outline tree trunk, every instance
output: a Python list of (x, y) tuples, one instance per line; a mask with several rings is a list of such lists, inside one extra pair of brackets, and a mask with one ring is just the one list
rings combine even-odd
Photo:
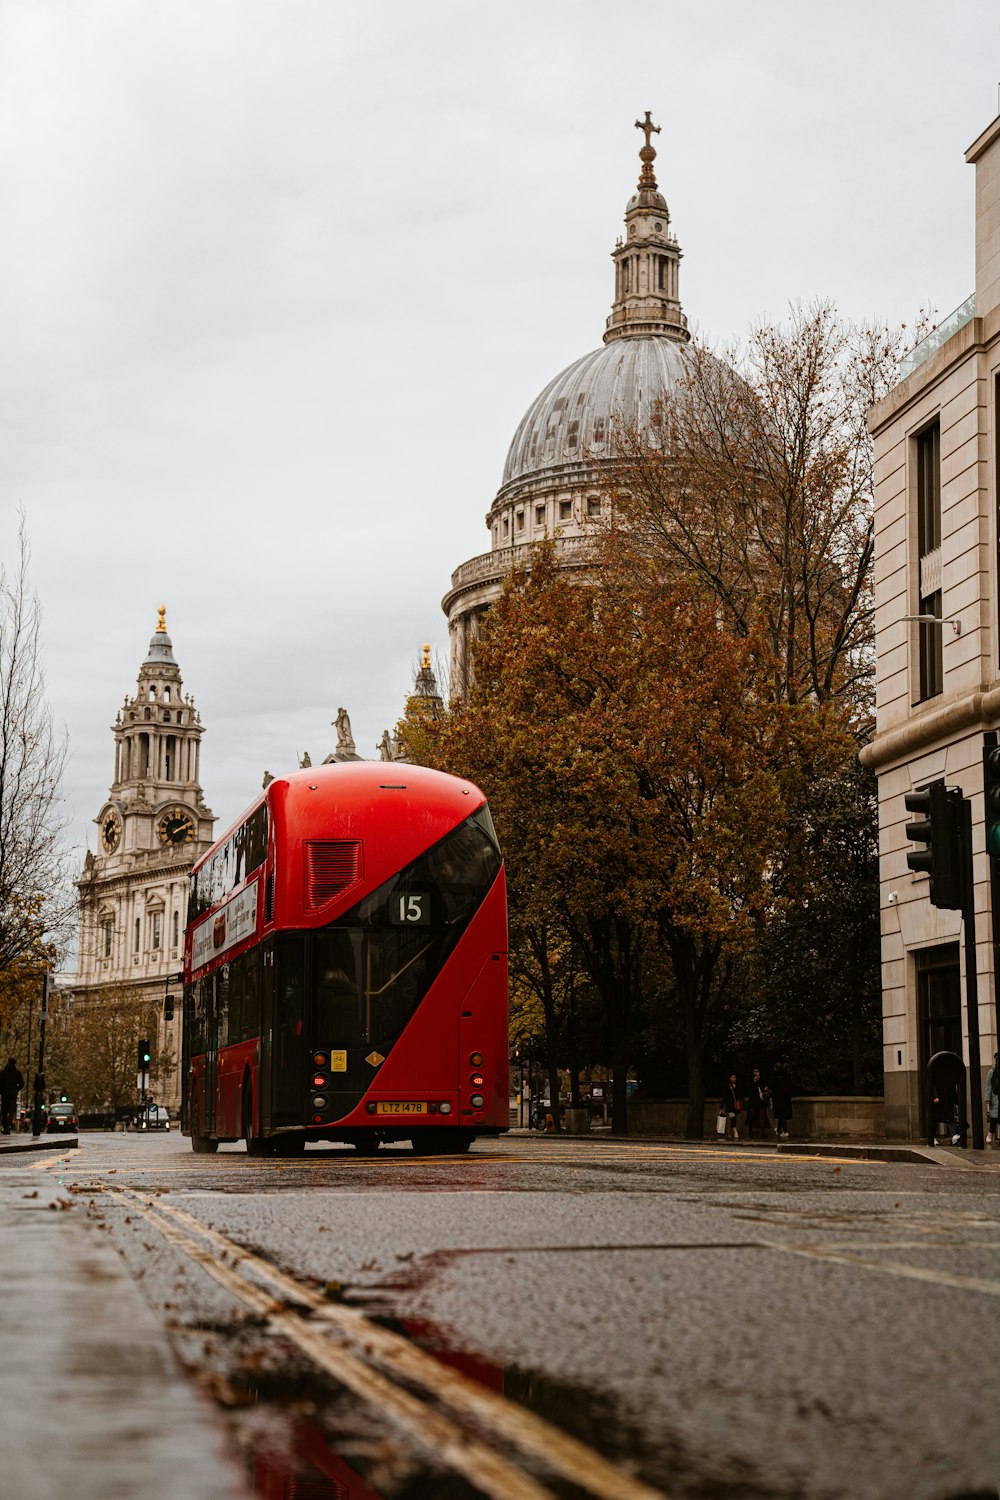
[(703, 1068), (703, 1043), (696, 1017), (689, 1015), (687, 1024), (686, 1055), (688, 1078), (688, 1095), (685, 1137), (692, 1140), (701, 1140), (704, 1134), (704, 1110), (705, 1094)]

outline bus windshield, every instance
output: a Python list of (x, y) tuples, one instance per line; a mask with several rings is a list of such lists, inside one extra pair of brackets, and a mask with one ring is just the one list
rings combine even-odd
[(327, 928), (313, 935), (313, 1035), (337, 1039), (336, 1046), (387, 1045), (397, 1037), (425, 995), (496, 878), (502, 864), (487, 816), (474, 815), (431, 849), (378, 888)]

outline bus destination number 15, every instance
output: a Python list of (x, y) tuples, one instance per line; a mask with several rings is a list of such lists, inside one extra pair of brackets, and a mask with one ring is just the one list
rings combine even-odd
[(430, 905), (429, 892), (397, 892), (392, 899), (392, 908), (394, 923), (398, 925), (417, 926), (430, 924)]

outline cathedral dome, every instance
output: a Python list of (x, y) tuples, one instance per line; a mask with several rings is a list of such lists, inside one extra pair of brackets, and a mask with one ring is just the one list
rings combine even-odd
[(670, 395), (686, 375), (687, 346), (664, 336), (635, 336), (616, 340), (581, 357), (555, 377), (528, 408), (517, 429), (507, 455), (501, 487), (549, 468), (574, 463), (587, 463), (615, 457), (615, 425), (645, 431), (657, 403)]

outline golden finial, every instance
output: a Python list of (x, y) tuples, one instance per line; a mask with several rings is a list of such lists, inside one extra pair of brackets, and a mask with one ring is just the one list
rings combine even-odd
[(422, 670), (430, 670), (431, 665), (430, 648), (430, 643), (424, 643), (423, 647)]
[(657, 185), (652, 166), (656, 156), (656, 150), (651, 144), (651, 134), (660, 132), (661, 127), (652, 124), (651, 111), (646, 110), (644, 121), (636, 120), (634, 127), (644, 132), (645, 142), (639, 153), (643, 165), (638, 185), (639, 189), (650, 188), (656, 189)]
[(166, 633), (167, 629), (165, 620), (166, 610), (166, 606), (162, 605), (158, 607), (158, 622), (156, 626), (156, 633)]

